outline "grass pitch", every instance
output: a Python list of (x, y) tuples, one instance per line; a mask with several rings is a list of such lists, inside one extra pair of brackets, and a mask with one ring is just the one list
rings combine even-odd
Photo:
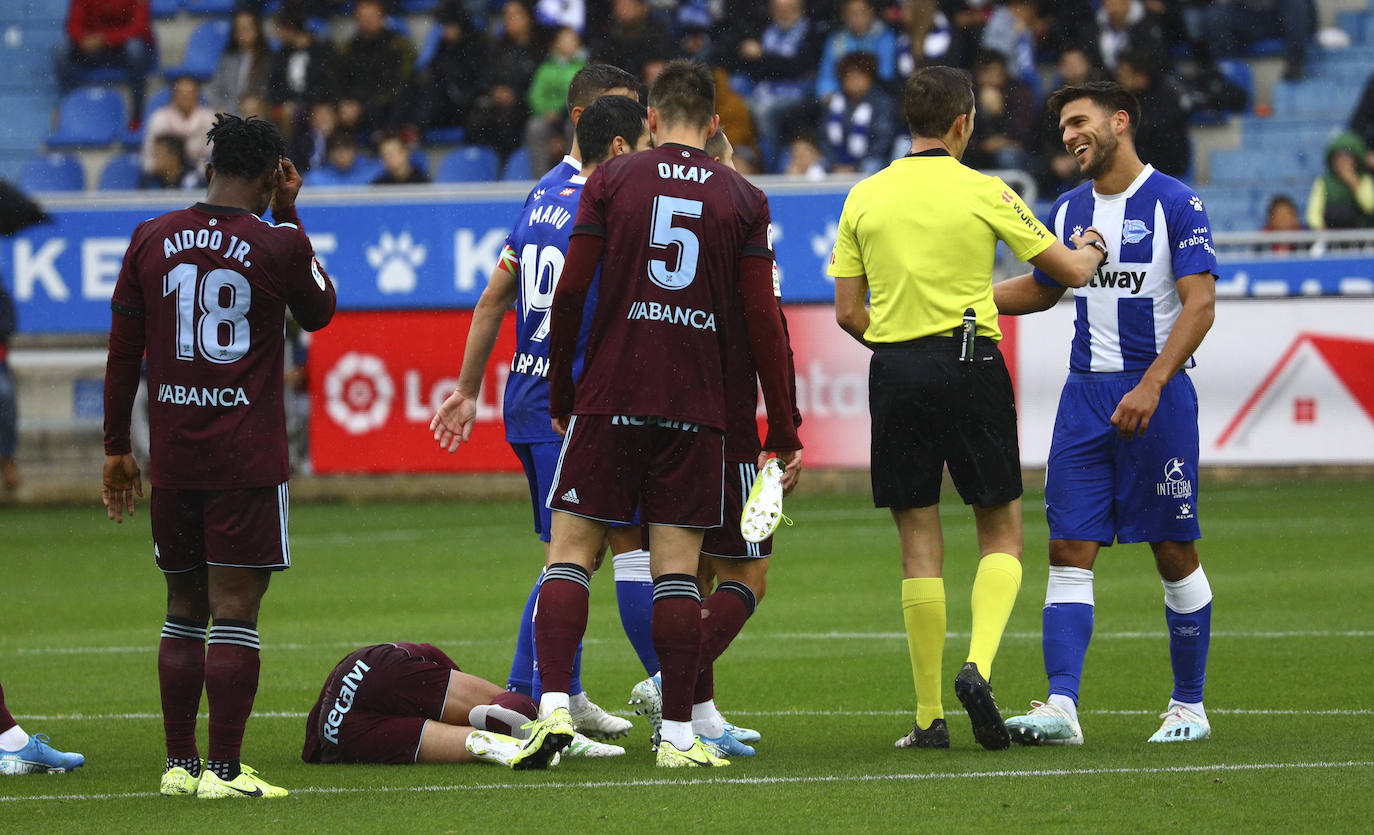
[[(758, 755), (721, 772), (661, 772), (652, 767), (647, 730), (639, 723), (618, 760), (567, 760), (554, 771), (515, 773), (493, 766), (310, 766), (298, 760), (305, 716), (328, 670), (352, 647), (387, 640), (429, 641), (448, 651), (466, 671), (503, 683), (508, 668), (516, 620), (541, 556), (520, 503), (297, 505), (292, 518), (294, 568), (276, 578), (262, 608), (262, 680), (243, 758), (293, 795), (285, 800), (212, 804), (156, 796), (163, 755), (155, 661), (164, 591), (152, 562), (145, 504), (131, 524), (116, 528), (97, 507), (81, 510), (0, 510), (5, 624), (0, 634), (0, 675), (9, 704), (28, 732), (48, 732), (59, 749), (83, 751), (88, 764), (73, 774), (0, 778), (0, 830), (20, 832), (263, 830), (340, 831), (1044, 831), (1051, 828), (1127, 831), (1369, 830), (1368, 793), (1374, 782), (1374, 716), (1369, 700), (1374, 654), (1374, 565), (1368, 560), (1374, 483), (1290, 483), (1280, 486), (1203, 486), (1201, 554), (1217, 596), (1207, 698), (1215, 738), (1199, 744), (1148, 745), (1171, 685), (1160, 585), (1145, 545), (1109, 548), (1098, 561), (1096, 635), (1084, 671), (1082, 748), (978, 749), (951, 689), (944, 696), (954, 747), (948, 751), (897, 751), (891, 743), (910, 728), (914, 703), (899, 606), (899, 567), (892, 524), (862, 496), (799, 496), (788, 503), (797, 527), (780, 531), (766, 601), (716, 669), (718, 700), (728, 718), (763, 732)], [(991, 679), (1006, 715), (1045, 695), (1039, 641), (1047, 535), (1038, 495), (1027, 495), (1025, 582)], [(590, 696), (609, 709), (622, 709), (630, 687), (643, 676), (619, 626), (609, 568), (595, 580), (583, 675)], [(974, 571), (972, 515), (952, 504), (945, 509), (950, 638), (945, 655), (946, 682), (951, 682), (967, 648), (968, 596)]]

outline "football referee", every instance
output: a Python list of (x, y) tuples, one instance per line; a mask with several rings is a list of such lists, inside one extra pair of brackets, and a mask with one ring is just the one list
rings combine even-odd
[(1067, 286), (1083, 286), (1106, 256), (1101, 237), (1092, 228), (1071, 239), (1076, 249), (1068, 249), (1031, 214), (1019, 196), (998, 178), (982, 175), (959, 162), (974, 130), (974, 95), (967, 72), (937, 65), (915, 73), (906, 83), (902, 106), (913, 137), (911, 153), (856, 185), (846, 198), (829, 272), (835, 278), (836, 320), (846, 332), (872, 348), (869, 389), (872, 429), (871, 470), (875, 506), (890, 508), (898, 530), (903, 566), (902, 603), (917, 699), (915, 728), (896, 747), (949, 747), (939, 685), (946, 625), (942, 535), (937, 504), (945, 465), (963, 501), (973, 506), (981, 557), (972, 592), (972, 634), (968, 659), (955, 680), (955, 692), (971, 717), (975, 739), (986, 749), (1008, 748), (1009, 738), (988, 683), (993, 660), (1020, 585), (1022, 538), (1020, 498), (1022, 491), (1015, 407), (1011, 381), (996, 343), (1001, 339), (991, 280), (997, 241)]

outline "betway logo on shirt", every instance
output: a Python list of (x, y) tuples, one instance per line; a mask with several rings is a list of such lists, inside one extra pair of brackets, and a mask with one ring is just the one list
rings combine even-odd
[(164, 384), (158, 384), (157, 402), (179, 405), (227, 407), (251, 404), (242, 388), (218, 388)]
[(1131, 271), (1133, 270), (1105, 271), (1099, 268), (1087, 285), (1091, 287), (1097, 287), (1113, 289), (1128, 289), (1131, 295), (1136, 295), (1140, 293), (1144, 281), (1149, 273), (1145, 270)]
[(341, 686), (340, 692), (333, 707), (328, 714), (323, 731), (324, 738), (335, 745), (339, 743), (338, 734), (345, 716), (350, 711), (355, 699), (357, 690), (363, 680), (365, 673), (371, 669), (360, 658), (345, 676)]
[(714, 314), (697, 309), (655, 302), (636, 301), (632, 304), (627, 316), (627, 320), (647, 320), (664, 322), (691, 327), (698, 330), (716, 331)]

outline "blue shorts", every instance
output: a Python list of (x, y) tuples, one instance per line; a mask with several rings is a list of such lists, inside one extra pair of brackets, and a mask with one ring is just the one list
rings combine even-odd
[(562, 444), (556, 441), (531, 443), (509, 443), (521, 462), (528, 481), (534, 517), (534, 530), (541, 540), (546, 543), (550, 542), (551, 512), (546, 503), (546, 498), (552, 485)]
[[(534, 519), (534, 530), (542, 542), (549, 543), (551, 535), (551, 511), (547, 504), (547, 498), (553, 484), (562, 445), (561, 441), (527, 443), (509, 442), (524, 469), (529, 487)], [(638, 515), (636, 511), (634, 524), (638, 524)], [(621, 527), (617, 523), (611, 527)]]
[(1201, 536), (1197, 517), (1198, 403), (1195, 388), (1185, 373), (1179, 372), (1162, 390), (1159, 403), (1144, 435), (1124, 441), (1109, 421), (1121, 398), (1139, 382), (1142, 372), (1104, 373), (1071, 372), (1061, 394), (1048, 461), (1045, 501), (1051, 539), (1095, 541), (1101, 544), (1198, 540)]

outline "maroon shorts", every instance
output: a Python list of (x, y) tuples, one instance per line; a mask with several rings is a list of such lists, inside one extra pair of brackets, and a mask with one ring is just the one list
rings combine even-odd
[(309, 715), (302, 758), (308, 762), (409, 764), (415, 763), (426, 720), (440, 721), (449, 687), (450, 672), (457, 669), (444, 654), (428, 644), (401, 644), (369, 645), (350, 654), (334, 668)]
[(749, 543), (743, 537), (740, 526), (744, 502), (758, 474), (757, 463), (727, 462), (725, 471), (723, 505), (724, 524), (706, 531), (701, 549), (701, 553), (711, 556), (727, 558), (757, 559), (771, 556), (772, 536), (758, 543)]
[(722, 523), (723, 434), (714, 428), (653, 417), (634, 417), (599, 415), (574, 415), (570, 420), (547, 502), (551, 509), (611, 523), (637, 523), (710, 529)]
[(189, 490), (152, 488), (149, 509), (157, 565), (165, 573), (183, 573), (208, 565), (280, 570), (290, 567), (288, 531), (289, 501), (287, 483), (274, 486), (224, 490)]

